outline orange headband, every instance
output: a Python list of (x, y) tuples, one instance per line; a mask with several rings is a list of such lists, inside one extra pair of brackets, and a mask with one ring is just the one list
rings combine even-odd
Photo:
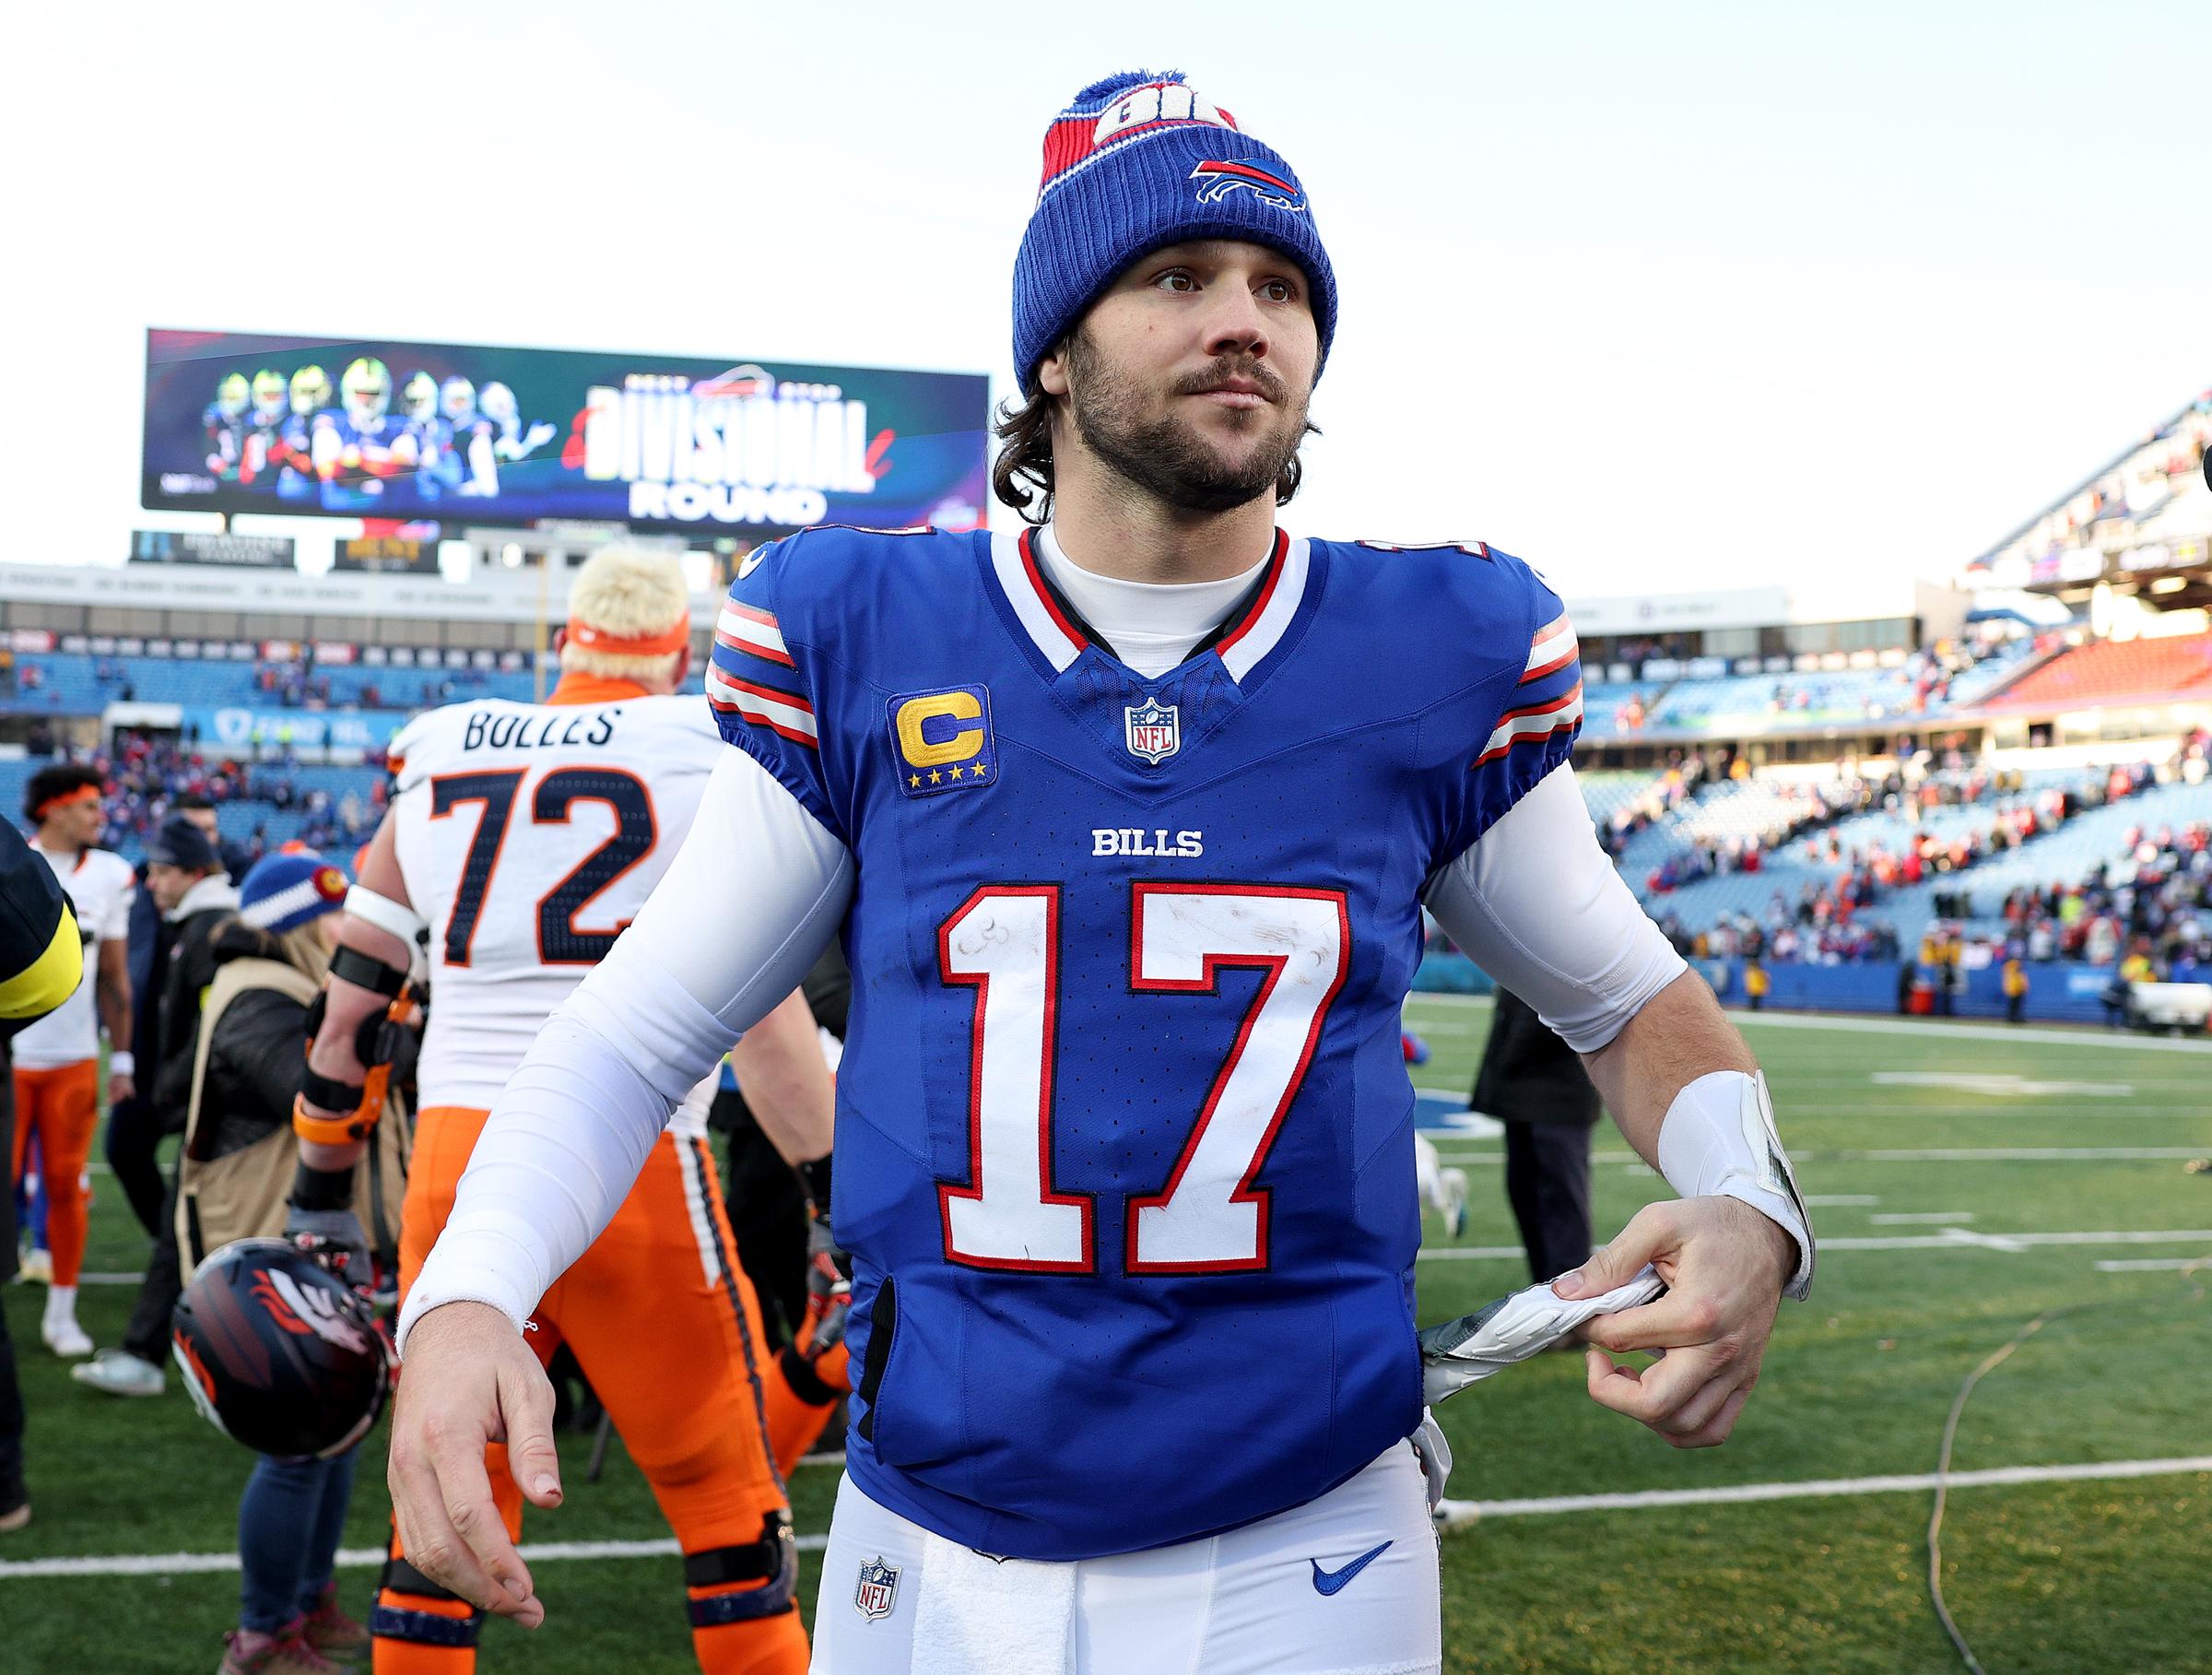
[(103, 794), (98, 785), (85, 784), (68, 792), (60, 794), (39, 804), (33, 811), (33, 820), (43, 820), (51, 810), (88, 801), (99, 801)]
[(690, 636), (690, 619), (688, 611), (667, 630), (655, 633), (627, 637), (615, 636), (571, 617), (566, 626), (567, 642), (582, 649), (619, 655), (652, 655), (680, 652), (688, 646)]

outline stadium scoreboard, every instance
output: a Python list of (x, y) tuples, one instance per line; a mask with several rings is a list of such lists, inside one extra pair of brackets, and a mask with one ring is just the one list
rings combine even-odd
[(759, 540), (820, 522), (969, 529), (985, 522), (989, 395), (982, 374), (711, 360), (647, 355), (154, 328), (147, 333), (141, 501), (148, 510), (265, 513), (531, 528), (551, 519), (615, 522), (646, 532), (744, 535)]

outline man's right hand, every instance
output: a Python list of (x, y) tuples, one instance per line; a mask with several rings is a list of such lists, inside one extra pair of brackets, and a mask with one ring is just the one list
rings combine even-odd
[(455, 1302), (427, 1312), (409, 1332), (393, 1421), (388, 1479), (395, 1517), (408, 1563), (473, 1604), (535, 1628), (545, 1613), (493, 1499), (484, 1459), (487, 1444), (505, 1443), (512, 1476), (531, 1504), (549, 1508), (560, 1503), (559, 1465), (552, 1439), (553, 1390), (535, 1354), (501, 1311), (481, 1303)]

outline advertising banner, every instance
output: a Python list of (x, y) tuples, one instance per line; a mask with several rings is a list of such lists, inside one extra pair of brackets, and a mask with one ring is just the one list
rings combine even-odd
[(210, 533), (138, 530), (133, 533), (129, 561), (135, 563), (185, 563), (252, 568), (291, 569), (296, 563), (295, 542), (292, 538)]
[(770, 537), (817, 523), (972, 529), (985, 521), (988, 389), (984, 376), (612, 353), (156, 329), (148, 334), (141, 501), (149, 509), (322, 515), (528, 527), (546, 518), (616, 522), (641, 530)]

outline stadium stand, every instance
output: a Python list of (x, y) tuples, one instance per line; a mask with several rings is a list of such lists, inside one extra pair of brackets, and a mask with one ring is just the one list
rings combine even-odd
[(2212, 633), (2171, 638), (2097, 642), (2066, 650), (1994, 696), (1991, 707), (2012, 709), (2101, 707), (2137, 702), (2171, 702), (2180, 699), (2212, 698)]
[(360, 710), (410, 714), (429, 704), (458, 698), (492, 697), (528, 701), (533, 695), (533, 678), (529, 670), (309, 666), (247, 660), (136, 657), (129, 660), (80, 654), (51, 653), (16, 657), (12, 692), (0, 686), (0, 713), (98, 716), (112, 702), (174, 703), (188, 709), (237, 707), (265, 710)]

